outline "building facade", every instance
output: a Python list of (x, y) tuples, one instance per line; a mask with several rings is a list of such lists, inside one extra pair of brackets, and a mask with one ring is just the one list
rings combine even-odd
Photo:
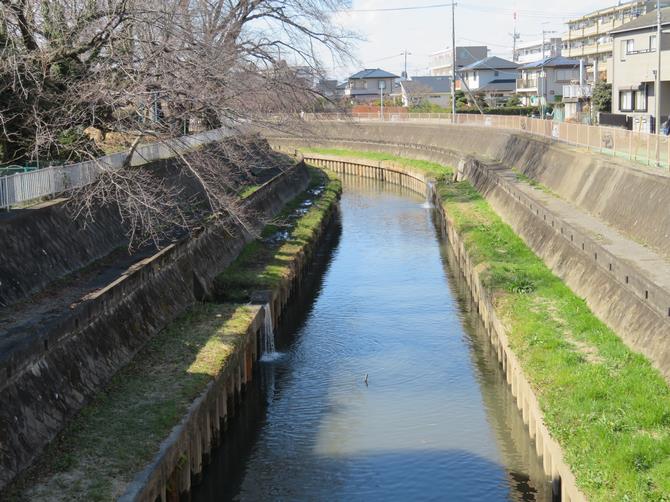
[(559, 56), (560, 57), (548, 58), (518, 67), (520, 75), (516, 83), (516, 91), (525, 106), (540, 106), (554, 103), (562, 100), (563, 86), (579, 82), (580, 70), (580, 61)]
[(567, 22), (568, 29), (562, 36), (563, 44), (562, 55), (568, 58), (577, 59), (584, 59), (586, 66), (586, 80), (590, 83), (600, 80), (608, 80), (608, 62), (612, 56), (613, 50), (612, 31), (646, 13), (650, 3), (646, 0), (636, 0), (618, 4), (608, 8), (597, 10), (579, 18), (573, 19)]
[(504, 103), (516, 90), (516, 80), (518, 76), (518, 64), (514, 62), (496, 56), (488, 57), (462, 68), (459, 72), (460, 79), (456, 82), (456, 88), (464, 91), (468, 90), (474, 94), (482, 95), (489, 106), (495, 107)]
[(658, 52), (659, 46), (661, 51), (661, 83), (660, 92), (661, 100), (660, 123), (664, 122), (670, 114), (670, 34), (665, 33), (670, 27), (670, 8), (661, 9), (662, 21), (661, 43), (657, 42), (657, 15), (655, 10), (648, 13), (621, 27), (613, 32), (613, 54), (610, 79), (612, 86), (612, 112), (627, 115), (633, 118), (633, 129), (637, 131), (650, 132), (655, 129), (656, 117), (656, 95), (655, 82), (658, 63)]
[(375, 69), (365, 69), (360, 71), (349, 77), (347, 87), (345, 90), (345, 97), (354, 102), (368, 102), (380, 99), (383, 93), (384, 98), (388, 98), (393, 91), (395, 79), (400, 77), (384, 70), (377, 68)]
[[(429, 55), (429, 71), (431, 76), (452, 76), (452, 49), (446, 49)], [(487, 46), (456, 46), (456, 66), (458, 70), (479, 60), (486, 58), (488, 54), (488, 50)]]
[(451, 77), (445, 76), (414, 76), (409, 80), (400, 80), (402, 104), (406, 107), (419, 105), (423, 103), (428, 103), (440, 106), (446, 108), (450, 106), (451, 98)]
[(520, 43), (517, 47), (514, 57), (514, 61), (521, 64), (525, 64), (540, 60), (544, 57), (554, 57), (562, 55), (562, 41), (560, 37), (553, 37), (551, 38), (547, 38), (544, 42), (544, 53), (542, 48), (543, 44), (542, 40), (538, 40), (525, 43)]

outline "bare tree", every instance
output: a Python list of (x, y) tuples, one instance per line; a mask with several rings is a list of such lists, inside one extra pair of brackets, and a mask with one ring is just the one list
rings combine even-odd
[[(287, 127), (299, 111), (310, 109), (318, 95), (313, 82), (323, 76), (321, 60), (325, 55), (341, 62), (349, 58), (349, 44), (353, 36), (330, 22), (331, 14), (344, 6), (346, 0), (0, 0), (0, 156), (5, 163), (41, 160), (71, 161), (97, 158), (115, 139), (121, 149), (143, 142), (182, 136), (195, 125), (205, 130), (222, 127), (234, 132), (253, 124), (271, 123), (273, 127)], [(249, 160), (238, 153), (258, 146), (255, 139), (243, 134), (237, 142), (229, 141), (217, 148), (178, 158), (176, 165), (198, 183), (204, 196), (198, 204), (184, 203), (183, 191), (150, 171), (129, 167), (104, 171), (98, 181), (77, 194), (76, 214), (89, 216), (94, 205), (115, 203), (136, 241), (160, 241), (172, 228), (189, 229), (204, 210), (214, 216), (242, 219), (231, 173), (220, 167), (224, 164), (249, 167)]]

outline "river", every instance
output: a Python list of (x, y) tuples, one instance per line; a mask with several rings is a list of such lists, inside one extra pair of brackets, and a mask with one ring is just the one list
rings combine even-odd
[(276, 346), (282, 357), (263, 364), (211, 464), (193, 495), (195, 501), (234, 500), (358, 500), (551, 501), (551, 490), (505, 381), (444, 238), (436, 230), (432, 212), (419, 195), (396, 186), (359, 178), (345, 176), (340, 222), (331, 244), (326, 246), (277, 330)]

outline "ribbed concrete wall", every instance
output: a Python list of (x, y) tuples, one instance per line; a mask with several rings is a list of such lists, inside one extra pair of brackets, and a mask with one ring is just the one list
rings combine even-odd
[[(239, 227), (232, 238), (229, 225), (218, 224), (207, 227), (198, 234), (171, 245), (140, 262), (116, 280), (84, 298), (52, 322), (35, 327), (34, 332), (17, 334), (17, 341), (11, 349), (0, 354), (0, 441), (0, 489), (31, 463), (74, 413), (109, 380), (116, 371), (129, 361), (148, 339), (209, 292), (215, 276), (234, 260), (251, 237)], [(261, 216), (271, 217), (308, 185), (310, 176), (304, 165), (300, 164), (267, 183), (247, 199), (249, 208)]]
[[(562, 198), (589, 212), (635, 240), (647, 244), (670, 258), (670, 211), (664, 210), (670, 200), (670, 175), (666, 172), (645, 167), (611, 157), (592, 153), (537, 137), (504, 130), (444, 124), (361, 123), (326, 122), (316, 125), (312, 135), (300, 137), (302, 143), (319, 142), (325, 139), (357, 143), (372, 142), (393, 145), (412, 145), (436, 147), (456, 151), (460, 157), (470, 155), (484, 160), (501, 162), (508, 167), (513, 167), (550, 188)], [(269, 137), (277, 134), (268, 130)]]

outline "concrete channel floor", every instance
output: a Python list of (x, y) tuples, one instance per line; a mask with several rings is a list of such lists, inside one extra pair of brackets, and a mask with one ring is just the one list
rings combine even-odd
[(627, 264), (660, 288), (670, 293), (670, 261), (652, 249), (633, 240), (595, 217), (589, 213), (576, 207), (555, 194), (549, 193), (519, 180), (517, 175), (508, 168), (497, 172), (509, 183), (562, 220), (596, 241), (608, 252)]
[(54, 324), (70, 316), (73, 308), (80, 303), (89, 295), (108, 285), (134, 269), (136, 264), (144, 259), (153, 255), (156, 251), (152, 248), (129, 255), (125, 248), (120, 248), (83, 269), (55, 281), (45, 288), (20, 302), (0, 309), (0, 366), (18, 352), (29, 347), (40, 340)]

